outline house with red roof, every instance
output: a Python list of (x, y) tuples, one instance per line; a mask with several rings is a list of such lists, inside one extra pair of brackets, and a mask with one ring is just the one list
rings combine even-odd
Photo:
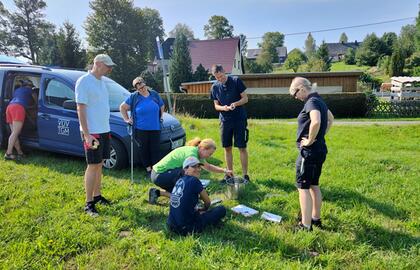
[[(242, 54), (240, 52), (240, 39), (236, 37), (234, 38), (206, 40), (193, 40), (189, 41), (189, 49), (192, 62), (192, 71), (195, 72), (197, 67), (201, 64), (206, 69), (210, 72), (212, 64), (219, 64), (223, 66), (226, 73), (238, 75), (239, 74), (244, 74), (244, 66)], [(174, 39), (171, 38), (164, 41), (162, 45), (164, 57), (163, 64), (166, 65), (167, 70), (169, 70), (169, 63), (173, 47)], [(154, 62), (149, 64), (149, 70), (153, 72), (161, 65), (159, 58), (157, 57)]]

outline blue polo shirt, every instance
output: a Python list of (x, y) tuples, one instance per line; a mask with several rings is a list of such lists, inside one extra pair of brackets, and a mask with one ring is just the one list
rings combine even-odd
[[(137, 98), (136, 104), (134, 104), (135, 108), (130, 108), (131, 111), (135, 113), (135, 119), (134, 128), (141, 130), (161, 130), (160, 123), (160, 107), (164, 104), (162, 100), (159, 95), (150, 93), (149, 96), (145, 97), (140, 94), (136, 94)], [(134, 95), (130, 95), (125, 102), (128, 106), (132, 103), (132, 99), (136, 96)]]
[[(221, 106), (227, 105), (228, 106), (232, 103), (237, 101), (241, 99), (241, 95), (246, 89), (246, 87), (242, 81), (242, 80), (237, 77), (228, 76), (227, 80), (224, 84), (218, 81), (213, 84), (211, 90), (211, 100), (217, 100)], [(247, 118), (246, 112), (244, 106), (238, 106), (232, 111), (226, 111), (219, 112), (219, 119), (223, 122), (231, 122), (243, 120), (246, 120)]]
[(296, 142), (298, 147), (300, 146), (300, 142), (303, 137), (308, 138), (309, 134), (309, 129), (311, 122), (310, 117), (310, 113), (312, 110), (316, 110), (320, 111), (321, 117), (321, 123), (319, 131), (316, 137), (316, 141), (309, 147), (314, 148), (319, 148), (317, 147), (323, 148), (325, 145), (325, 134), (328, 123), (328, 107), (318, 93), (314, 92), (314, 93), (309, 94), (306, 100), (303, 108), (298, 116), (298, 123), (297, 138)]
[(20, 87), (15, 90), (13, 94), (13, 99), (8, 103), (11, 104), (19, 104), (23, 106), (25, 108), (27, 108), (32, 98), (32, 89), (28, 87), (24, 86), (25, 87)]
[(176, 183), (172, 191), (170, 201), (170, 208), (168, 220), (168, 223), (180, 227), (187, 226), (187, 227), (192, 225), (196, 222), (200, 215), (195, 208), (198, 202), (199, 195), (203, 189), (203, 187), (199, 179), (193, 176), (183, 175)]

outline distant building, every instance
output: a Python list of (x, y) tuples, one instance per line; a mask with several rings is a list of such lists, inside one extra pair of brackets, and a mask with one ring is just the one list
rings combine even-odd
[[(287, 47), (283, 47), (285, 46), (281, 47), (277, 47), (276, 49), (278, 56), (278, 61), (277, 63), (283, 64), (285, 61), (287, 57)], [(246, 58), (249, 60), (256, 60), (258, 56), (261, 52), (261, 49), (248, 49), (247, 51)]]
[[(201, 40), (190, 40), (188, 45), (192, 62), (192, 71), (195, 72), (196, 68), (201, 64), (204, 68), (210, 71), (212, 64), (222, 64), (227, 74), (244, 74), (244, 68), (243, 59), (240, 50), (240, 38), (227, 38), (225, 39)], [(170, 60), (172, 53), (175, 38), (169, 38), (162, 43), (164, 57), (163, 64), (166, 65), (168, 72), (170, 67)], [(160, 61), (157, 53), (155, 59), (155, 60), (148, 64), (148, 71), (155, 72), (161, 65), (161, 59)]]
[(343, 59), (348, 49), (351, 48), (355, 50), (362, 44), (356, 41), (355, 42), (351, 42), (345, 43), (344, 42), (340, 43), (326, 43), (328, 49), (329, 55), (333, 62), (339, 61)]

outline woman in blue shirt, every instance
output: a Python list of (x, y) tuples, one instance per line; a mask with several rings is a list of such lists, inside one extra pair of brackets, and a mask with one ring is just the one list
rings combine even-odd
[[(133, 80), (133, 87), (137, 90), (120, 105), (120, 111), (126, 123), (133, 125), (135, 137), (140, 146), (140, 155), (143, 165), (149, 175), (152, 169), (152, 166), (159, 161), (159, 147), (161, 127), (161, 120), (164, 110), (164, 105), (163, 101), (157, 92), (149, 88), (142, 77), (138, 77)], [(128, 115), (128, 111), (132, 111), (129, 117)]]

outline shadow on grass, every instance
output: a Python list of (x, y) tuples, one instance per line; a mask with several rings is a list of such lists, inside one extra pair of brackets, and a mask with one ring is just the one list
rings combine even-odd
[(285, 181), (274, 179), (268, 179), (264, 180), (258, 180), (258, 184), (266, 187), (272, 189), (279, 189), (284, 190), (284, 191), (289, 193), (292, 192), (297, 191), (297, 190), (296, 186), (289, 181)]
[(355, 232), (355, 242), (359, 244), (367, 244), (379, 249), (391, 250), (398, 253), (405, 250), (409, 250), (413, 247), (418, 246), (420, 242), (420, 237), (414, 237), (405, 233), (397, 231), (391, 231), (379, 226), (370, 224), (360, 224)]
[(363, 204), (369, 207), (390, 218), (403, 220), (408, 218), (408, 214), (405, 210), (399, 209), (389, 203), (381, 202), (366, 197), (357, 192), (349, 190), (327, 187), (328, 188), (322, 187), (321, 189), (323, 196), (323, 200), (326, 201), (334, 202), (341, 207), (345, 209), (348, 209), (352, 207), (352, 202), (356, 202), (359, 204)]

